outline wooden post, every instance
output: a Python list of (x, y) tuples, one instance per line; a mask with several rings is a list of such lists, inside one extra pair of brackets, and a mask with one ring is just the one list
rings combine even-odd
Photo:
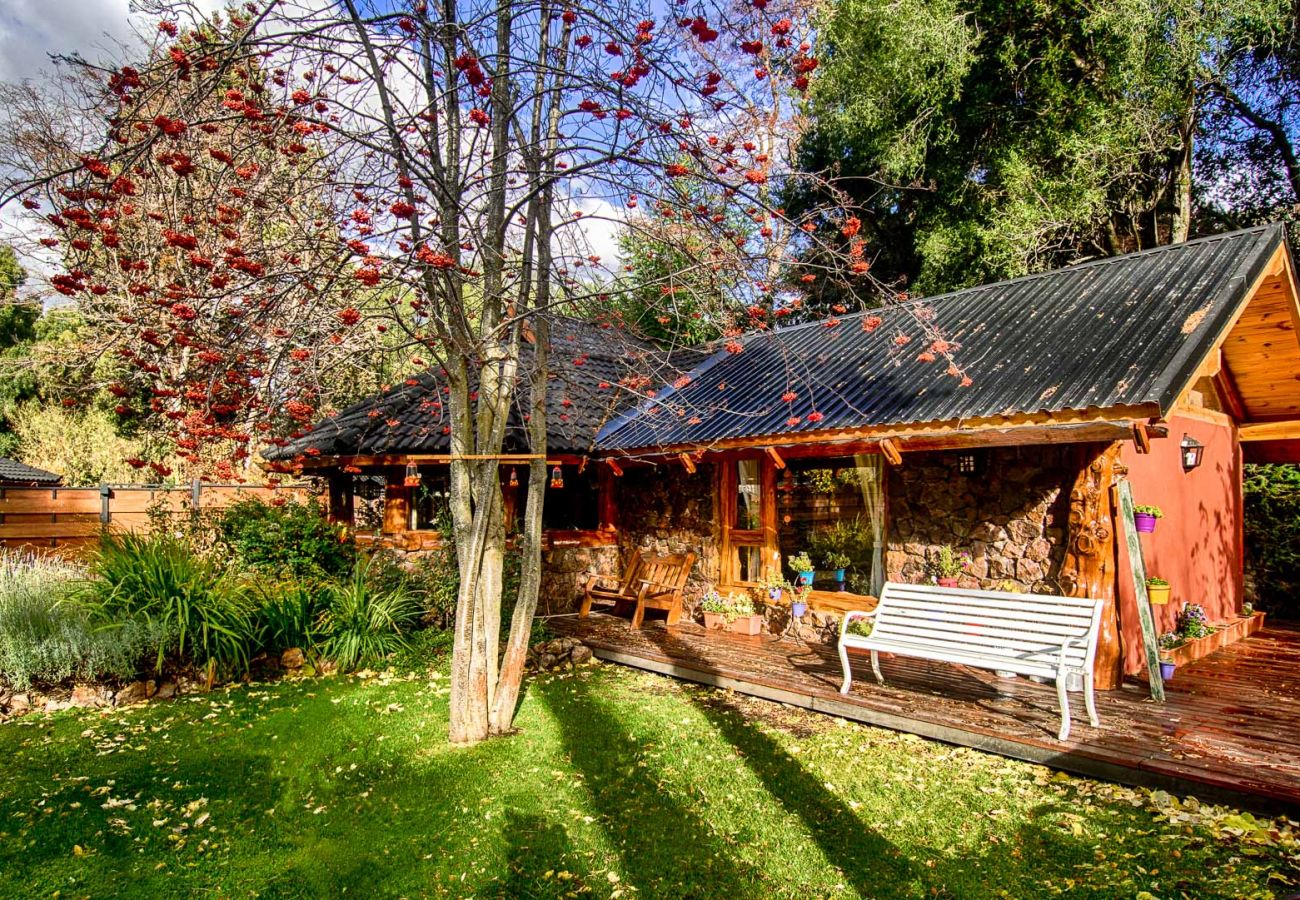
[(1134, 507), (1130, 484), (1124, 480), (1118, 487), (1121, 526), (1124, 530), (1134, 585), (1136, 602), (1141, 626), (1151, 697), (1162, 703), (1165, 699), (1163, 681), (1160, 672), (1158, 639), (1146, 587), (1146, 577), (1144, 560), (1134, 521)]
[(327, 514), (330, 522), (351, 526), (354, 522), (353, 495), (353, 479), (351, 474), (340, 471), (335, 471), (328, 474)]
[(101, 483), (99, 491), (100, 495), (100, 524), (106, 526), (111, 522), (111, 506), (112, 490), (107, 484)]
[(409, 530), (409, 489), (403, 484), (404, 470), (399, 467), (386, 470), (386, 480), (382, 530), (384, 534), (400, 534)]
[(1071, 489), (1066, 553), (1059, 580), (1065, 596), (1104, 600), (1104, 605), (1094, 669), (1095, 687), (1101, 690), (1115, 690), (1122, 685), (1123, 663), (1117, 609), (1118, 582), (1115, 567), (1115, 541), (1111, 487), (1114, 482), (1121, 449), (1120, 443), (1081, 445), (1079, 472)]

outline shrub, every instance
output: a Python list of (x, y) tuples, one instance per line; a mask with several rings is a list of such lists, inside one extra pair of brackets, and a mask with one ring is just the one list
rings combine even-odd
[(230, 505), (216, 524), (220, 540), (229, 546), (233, 556), (246, 567), (284, 577), (343, 576), (350, 572), (357, 558), (355, 545), (343, 527), (327, 522), (317, 501), (287, 502), (277, 507), (254, 500), (246, 500)]
[(125, 679), (135, 676), (144, 660), (175, 643), (165, 629), (134, 617), (105, 625), (94, 621), (88, 610), (72, 596), (85, 571), (55, 559), (0, 552), (0, 677), (15, 689), (24, 690), (35, 684), (55, 684), (69, 679), (92, 680), (107, 677)]
[(326, 657), (336, 662), (345, 671), (364, 665), (376, 664), (395, 651), (405, 646), (403, 631), (412, 627), (418, 622), (421, 610), (417, 598), (403, 585), (384, 587), (372, 583), (369, 577), (369, 565), (357, 564), (350, 578), (331, 584), (329, 591), (329, 603), (320, 620), (321, 628), (325, 637), (323, 651)]
[(1253, 576), (1258, 597), (1257, 606), (1290, 619), (1300, 615), (1300, 467), (1287, 465), (1247, 465), (1245, 481), (1245, 538), (1248, 569)]
[[(91, 568), (92, 576), (84, 595), (108, 624), (137, 618), (176, 637), (176, 651), (184, 658), (233, 672), (247, 669), (250, 646), (256, 642), (256, 628), (247, 587), (211, 560), (194, 555), (186, 544), (167, 534), (156, 533), (146, 536), (105, 534)], [(158, 647), (156, 666), (161, 669), (165, 655), (165, 648)]]
[(319, 582), (304, 580), (259, 583), (256, 588), (257, 604), (256, 615), (260, 647), (268, 650), (281, 651), (291, 648), (315, 649), (321, 640), (320, 620), (328, 605), (329, 593), (327, 586)]

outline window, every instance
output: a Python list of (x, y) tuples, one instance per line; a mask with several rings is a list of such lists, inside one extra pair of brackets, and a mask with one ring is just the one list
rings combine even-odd
[[(883, 584), (884, 506), (882, 457), (873, 454), (829, 459), (792, 460), (776, 479), (778, 543), (783, 562), (800, 552), (809, 554), (818, 572), (813, 586), (820, 590), (847, 590), (854, 593), (878, 595)], [(831, 563), (846, 560), (841, 581)], [(782, 574), (789, 580), (795, 575), (787, 569)]]
[[(559, 531), (594, 531), (600, 527), (599, 479), (596, 465), (590, 465), (580, 474), (574, 465), (561, 467), (563, 487), (552, 487), (552, 476), (549, 468), (542, 514), (543, 529)], [(516, 468), (517, 487), (507, 489), (515, 491), (513, 504), (507, 506), (514, 514), (509, 525), (511, 531), (517, 531), (526, 500), (530, 473), (526, 465)], [(508, 484), (508, 471), (503, 471), (502, 483)]]
[(736, 461), (736, 515), (732, 526), (741, 530), (758, 530), (761, 526), (761, 477), (760, 460), (756, 459)]
[(414, 530), (437, 531), (441, 529), (449, 516), (449, 472), (446, 466), (428, 468), (420, 467), (420, 485), (411, 489), (409, 508), (409, 529)]

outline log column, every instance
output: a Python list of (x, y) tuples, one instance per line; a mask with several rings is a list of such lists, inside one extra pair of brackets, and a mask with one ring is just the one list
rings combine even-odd
[(387, 535), (403, 534), (409, 530), (409, 511), (410, 489), (404, 486), (404, 467), (391, 467), (386, 470), (386, 482), (382, 532)]
[(1094, 667), (1095, 684), (1098, 689), (1107, 690), (1117, 689), (1122, 684), (1123, 662), (1117, 610), (1116, 551), (1112, 486), (1124, 467), (1120, 462), (1121, 443), (1080, 445), (1078, 473), (1069, 497), (1067, 549), (1059, 581), (1065, 596), (1099, 599), (1104, 601), (1097, 654)]

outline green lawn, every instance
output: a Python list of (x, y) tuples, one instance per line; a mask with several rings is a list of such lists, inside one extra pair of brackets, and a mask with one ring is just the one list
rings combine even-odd
[(446, 746), (446, 678), (337, 678), (248, 686), (125, 710), (32, 716), (0, 726), (0, 895), (77, 897), (138, 895), (385, 896), (898, 897), (1271, 897), (1297, 877), (1295, 839), (1286, 829), (1269, 839), (1248, 820), (1034, 767), (607, 666), (530, 684), (514, 736), (464, 750)]

